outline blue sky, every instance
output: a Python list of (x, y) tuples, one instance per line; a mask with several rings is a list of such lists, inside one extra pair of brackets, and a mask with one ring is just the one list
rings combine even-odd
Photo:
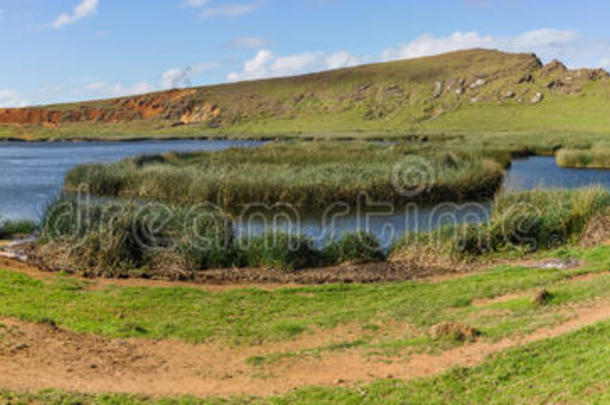
[(496, 48), (516, 52), (535, 52), (546, 61), (557, 57), (572, 67), (610, 67), (610, 36), (607, 19), (610, 14), (610, 3), (605, 1), (487, 0), (446, 0), (428, 1), (412, 0), (178, 0), (0, 0), (0, 32), (4, 54), (0, 69), (0, 106), (17, 106), (110, 97), (189, 85), (199, 85), (295, 74), (367, 63), (428, 55), (458, 49), (477, 47)]

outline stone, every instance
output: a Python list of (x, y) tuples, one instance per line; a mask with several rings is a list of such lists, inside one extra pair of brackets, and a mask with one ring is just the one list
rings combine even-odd
[(438, 98), (442, 95), (443, 89), (443, 82), (441, 81), (436, 81), (435, 84), (433, 95), (434, 98)]
[(473, 82), (470, 86), (471, 89), (475, 89), (479, 87), (483, 86), (487, 83), (486, 80), (482, 79), (483, 78), (479, 78)]
[(519, 84), (526, 83), (530, 83), (534, 82), (534, 79), (532, 75), (528, 73), (529, 74), (527, 74), (519, 79), (517, 83)]
[(532, 97), (533, 98), (529, 101), (533, 104), (536, 104), (541, 102), (544, 98), (544, 96), (542, 93), (538, 92)]
[(517, 94), (513, 91), (508, 91), (504, 93), (503, 97), (506, 99), (510, 99), (515, 97), (516, 95)]

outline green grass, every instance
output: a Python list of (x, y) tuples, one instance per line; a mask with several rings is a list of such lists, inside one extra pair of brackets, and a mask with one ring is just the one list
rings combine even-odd
[[(49, 281), (41, 281), (7, 270), (0, 271), (0, 315), (37, 322), (51, 320), (63, 328), (115, 337), (174, 338), (195, 342), (214, 341), (236, 344), (254, 344), (287, 339), (322, 328), (328, 328), (355, 323), (382, 325), (387, 322), (407, 322), (425, 333), (429, 327), (442, 321), (471, 319), (472, 325), (480, 329), (487, 338), (498, 338), (524, 329), (541, 314), (535, 305), (516, 305), (509, 321), (501, 317), (494, 320), (476, 319), (482, 308), (470, 306), (473, 299), (492, 297), (523, 290), (527, 291), (567, 279), (577, 273), (551, 269), (534, 269), (500, 266), (487, 271), (440, 283), (408, 282), (371, 285), (333, 285), (297, 288), (283, 288), (271, 291), (248, 289), (211, 293), (194, 288), (175, 287), (167, 288), (132, 288), (114, 287), (103, 290), (87, 290), (85, 282), (59, 276)], [(581, 273), (604, 271), (610, 263), (610, 248), (602, 247), (584, 253), (577, 250), (565, 253), (581, 257), (590, 263)], [(571, 293), (553, 290), (558, 304), (592, 298), (580, 290), (570, 289)], [(593, 286), (596, 294), (605, 296), (610, 280), (606, 277)], [(555, 322), (553, 312), (542, 314), (545, 322)]]
[(85, 184), (93, 195), (146, 199), (183, 204), (209, 202), (225, 207), (237, 207), (243, 204), (291, 204), (298, 207), (326, 207), (336, 203), (357, 204), (364, 194), (376, 202), (439, 201), (491, 197), (501, 184), (504, 166), (508, 164), (510, 157), (508, 151), (469, 149), (442, 150), (442, 145), (413, 145), (409, 144), (389, 145), (359, 142), (312, 142), (308, 143), (271, 143), (256, 149), (234, 149), (210, 153), (167, 154), (159, 156), (142, 156), (107, 165), (83, 165), (71, 170), (64, 185), (67, 190), (75, 190)]
[[(296, 356), (323, 356), (327, 351), (361, 350), (379, 353), (411, 346), (426, 350), (436, 347), (447, 348), (446, 344), (424, 338), (392, 337), (399, 340), (372, 343), (367, 336), (374, 335), (390, 321), (407, 322), (423, 328), (442, 320), (467, 322), (483, 332), (481, 339), (492, 340), (517, 333), (528, 333), (539, 327), (556, 323), (558, 310), (572, 304), (610, 298), (610, 275), (601, 275), (591, 280), (569, 282), (570, 277), (591, 272), (604, 272), (610, 265), (610, 247), (599, 247), (591, 250), (569, 250), (554, 253), (583, 259), (589, 264), (578, 271), (538, 270), (504, 266), (459, 279), (433, 284), (412, 282), (371, 286), (328, 286), (280, 289), (272, 292), (252, 289), (212, 293), (186, 288), (136, 288), (114, 287), (102, 291), (82, 289), (82, 282), (60, 277), (46, 283), (6, 270), (0, 270), (0, 315), (35, 321), (53, 321), (63, 328), (118, 337), (164, 338), (173, 337), (190, 341), (219, 340), (235, 344), (242, 344), (289, 339), (312, 328), (329, 327), (345, 322), (357, 322), (362, 330), (361, 339), (339, 342), (296, 352), (278, 352), (248, 359), (248, 364), (254, 368), (280, 361), (289, 361)], [(610, 322), (603, 322), (560, 337), (536, 342), (493, 355), (480, 365), (470, 368), (456, 368), (437, 376), (409, 381), (385, 380), (360, 386), (358, 390), (335, 387), (306, 387), (283, 395), (264, 398), (153, 398), (123, 394), (95, 395), (50, 391), (23, 393), (0, 391), (0, 399), (16, 403), (36, 401), (55, 404), (77, 403), (90, 404), (229, 404), (256, 403), (260, 404), (459, 403), (604, 403), (609, 400), (607, 386), (608, 341)], [(518, 291), (525, 292), (525, 297), (481, 306), (471, 306), (472, 299), (496, 296)], [(549, 290), (553, 296), (545, 306), (535, 306), (527, 294), (542, 286)]]

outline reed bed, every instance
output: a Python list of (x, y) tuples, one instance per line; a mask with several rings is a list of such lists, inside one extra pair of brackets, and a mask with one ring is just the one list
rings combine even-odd
[(346, 234), (342, 239), (331, 242), (322, 248), (315, 248), (312, 240), (305, 236), (274, 232), (248, 238), (236, 239), (231, 218), (214, 209), (183, 206), (164, 206), (156, 204), (143, 205), (132, 202), (94, 202), (80, 201), (70, 196), (62, 196), (47, 207), (42, 223), (36, 255), (54, 263), (52, 267), (98, 275), (117, 277), (136, 275), (148, 277), (183, 278), (188, 272), (219, 268), (251, 267), (270, 268), (283, 271), (295, 271), (303, 268), (335, 265), (347, 262), (364, 262), (379, 261), (385, 258), (381, 248), (373, 236), (363, 233)]
[(504, 169), (510, 160), (509, 153), (465, 150), (444, 151), (433, 147), (417, 147), (407, 144), (388, 145), (375, 143), (326, 141), (302, 143), (271, 143), (255, 149), (234, 149), (210, 153), (188, 153), (138, 157), (107, 165), (93, 164), (79, 166), (68, 174), (65, 184), (66, 190), (76, 190), (85, 185), (89, 193), (96, 195), (161, 201), (182, 204), (209, 202), (225, 208), (252, 203), (272, 204), (288, 203), (298, 207), (324, 207), (337, 202), (355, 205), (364, 193), (376, 201), (395, 203), (413, 201), (435, 202), (440, 201), (491, 198), (501, 185)]
[(0, 221), (0, 240), (5, 239), (9, 239), (21, 236), (31, 235), (38, 229), (38, 225), (35, 221), (26, 219), (20, 220), (10, 220)]
[(423, 251), (433, 251), (437, 257), (450, 261), (471, 259), (482, 255), (506, 252), (530, 252), (546, 249), (551, 249), (578, 242), (587, 237), (585, 230), (602, 216), (610, 216), (610, 191), (596, 187), (573, 190), (538, 190), (526, 192), (502, 194), (497, 197), (494, 203), (492, 217), (490, 223), (471, 224), (443, 227), (433, 231), (406, 235), (394, 245), (391, 256), (405, 258)]
[(610, 147), (604, 148), (580, 149), (563, 149), (558, 152), (556, 158), (557, 163), (559, 166), (571, 168), (583, 168), (606, 169), (610, 169)]

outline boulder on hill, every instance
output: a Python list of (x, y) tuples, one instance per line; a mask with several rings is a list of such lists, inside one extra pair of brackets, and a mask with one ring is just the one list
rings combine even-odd
[(475, 89), (484, 85), (487, 83), (486, 80), (482, 79), (483, 78), (478, 78), (469, 86), (471, 89)]

